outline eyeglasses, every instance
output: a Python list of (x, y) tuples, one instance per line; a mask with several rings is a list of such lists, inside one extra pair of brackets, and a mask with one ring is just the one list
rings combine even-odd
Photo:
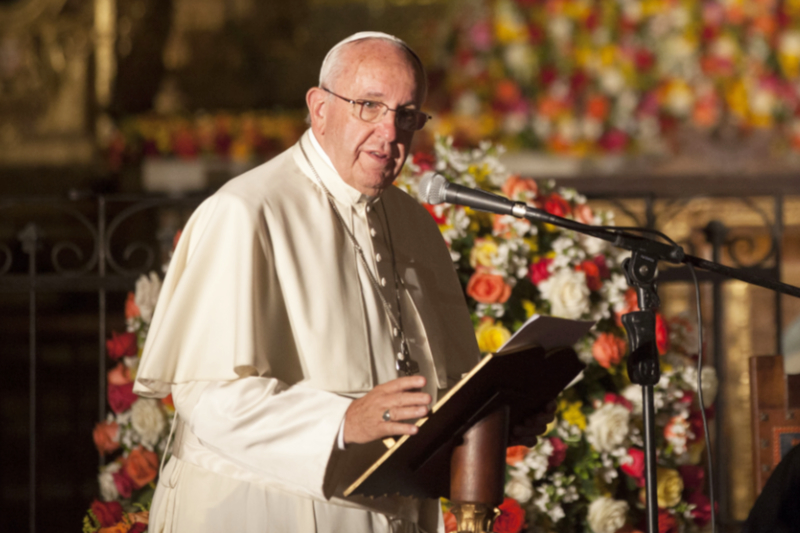
[(430, 115), (410, 108), (400, 107), (396, 109), (392, 109), (382, 102), (367, 100), (354, 100), (346, 98), (335, 93), (324, 87), (320, 87), (325, 91), (340, 99), (353, 105), (359, 118), (365, 122), (374, 123), (379, 121), (385, 116), (388, 111), (395, 111), (395, 123), (398, 128), (407, 131), (416, 131), (422, 129), (428, 120), (432, 118)]

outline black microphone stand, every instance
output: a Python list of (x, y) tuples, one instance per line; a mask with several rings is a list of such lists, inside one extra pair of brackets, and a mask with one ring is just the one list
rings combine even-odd
[(599, 228), (549, 214), (520, 202), (514, 202), (503, 199), (505, 204), (500, 211), (497, 201), (492, 206), (491, 211), (527, 219), (534, 222), (544, 222), (608, 241), (614, 245), (632, 252), (632, 256), (624, 261), (623, 266), (628, 285), (636, 290), (640, 311), (627, 313), (621, 318), (629, 337), (630, 354), (627, 363), (627, 368), (631, 381), (642, 386), (643, 404), (645, 459), (647, 533), (658, 533), (657, 474), (657, 461), (655, 447), (655, 412), (653, 387), (660, 380), (660, 364), (656, 341), (656, 313), (659, 303), (656, 287), (658, 261), (665, 261), (675, 264), (688, 264), (746, 282), (800, 298), (800, 288), (776, 281), (761, 278), (750, 273), (686, 254), (680, 246), (656, 241), (620, 230)]

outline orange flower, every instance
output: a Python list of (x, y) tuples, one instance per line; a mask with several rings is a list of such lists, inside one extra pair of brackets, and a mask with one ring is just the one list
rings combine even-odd
[(173, 399), (171, 394), (169, 394), (169, 395), (161, 399), (161, 403), (171, 411), (174, 412), (175, 410)]
[(93, 434), (93, 440), (99, 452), (103, 455), (114, 451), (119, 447), (119, 443), (118, 439), (119, 435), (119, 427), (117, 422), (100, 422), (95, 427)]
[(454, 514), (450, 511), (446, 511), (443, 515), (445, 528), (445, 533), (455, 533), (458, 528), (457, 520)]
[(118, 365), (107, 373), (107, 379), (109, 384), (116, 385), (125, 385), (132, 382), (129, 368), (124, 365), (124, 363), (118, 363)]
[(469, 280), (466, 290), (467, 295), (471, 297), (480, 303), (488, 304), (499, 303), (505, 303), (511, 295), (511, 288), (505, 281), (501, 275), (490, 274), (482, 271), (476, 271)]
[(663, 355), (667, 353), (670, 345), (669, 338), (669, 330), (666, 322), (661, 314), (657, 312), (656, 317), (656, 342), (659, 355)]
[(98, 533), (128, 533), (130, 529), (130, 526), (126, 524), (121, 522), (112, 526), (100, 528)]
[(133, 482), (136, 488), (140, 488), (154, 480), (156, 476), (158, 467), (158, 455), (140, 446), (131, 451), (124, 465), (124, 469)]
[(592, 355), (602, 367), (607, 368), (620, 363), (626, 351), (626, 344), (625, 340), (610, 333), (601, 333), (596, 340), (592, 348)]
[(618, 327), (622, 327), (621, 317), (625, 314), (630, 312), (639, 311), (638, 301), (638, 297), (636, 291), (632, 288), (628, 288), (624, 296), (625, 302), (625, 308), (615, 313), (615, 317), (616, 323)]
[(506, 463), (512, 466), (522, 461), (529, 450), (529, 448), (523, 445), (516, 446), (512, 446), (507, 448), (506, 459)]
[(129, 292), (126, 300), (125, 307), (125, 316), (126, 320), (140, 317), (140, 311), (135, 301), (135, 295), (133, 292)]
[(598, 95), (594, 95), (587, 100), (586, 109), (588, 115), (602, 122), (607, 117), (609, 109), (609, 103), (605, 97)]
[(535, 197), (538, 191), (538, 186), (535, 180), (528, 178), (523, 178), (517, 175), (513, 175), (508, 178), (502, 186), (502, 192), (510, 199), (516, 200), (521, 194), (523, 199), (527, 197), (526, 193), (531, 193), (530, 197)]

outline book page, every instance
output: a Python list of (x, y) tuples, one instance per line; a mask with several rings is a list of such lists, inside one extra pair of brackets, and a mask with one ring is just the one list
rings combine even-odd
[(595, 321), (588, 321), (574, 320), (534, 314), (496, 353), (500, 355), (539, 345), (547, 350), (555, 348), (572, 346), (580, 340), (594, 325)]

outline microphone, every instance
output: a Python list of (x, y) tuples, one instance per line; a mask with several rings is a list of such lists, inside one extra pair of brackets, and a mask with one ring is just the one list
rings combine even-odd
[(442, 175), (435, 173), (426, 175), (419, 183), (419, 190), (422, 201), (429, 204), (434, 205), (446, 202), (447, 203), (465, 206), (502, 215), (511, 215), (516, 217), (525, 218), (532, 216), (537, 218), (538, 213), (523, 202), (516, 202), (495, 194), (485, 191), (471, 188), (450, 182)]

